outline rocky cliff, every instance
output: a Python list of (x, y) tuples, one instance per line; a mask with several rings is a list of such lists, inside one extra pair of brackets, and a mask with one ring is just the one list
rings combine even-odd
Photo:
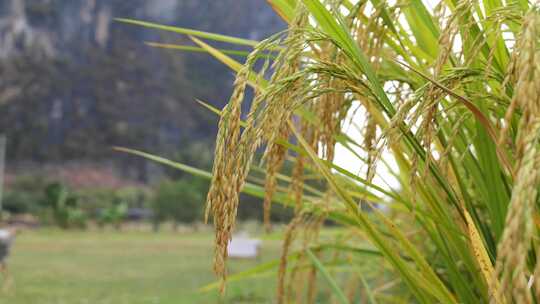
[(207, 55), (181, 53), (149, 48), (143, 45), (144, 40), (189, 43), (182, 37), (114, 22), (115, 17), (133, 18), (193, 28), (254, 39), (260, 39), (282, 29), (284, 25), (263, 0), (128, 0), (2, 0), (0, 4), (0, 132), (8, 135), (8, 162), (26, 161), (51, 162), (69, 159), (103, 159), (112, 157), (110, 146), (121, 145), (144, 149), (160, 154), (171, 156), (191, 149), (187, 143), (200, 142), (211, 143), (215, 129), (215, 117), (201, 109), (194, 102), (195, 96), (221, 106), (229, 94), (234, 75)]

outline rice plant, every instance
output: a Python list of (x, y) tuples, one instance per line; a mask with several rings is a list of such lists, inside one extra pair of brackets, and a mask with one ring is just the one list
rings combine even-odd
[[(540, 220), (538, 191), (540, 180), (540, 9), (537, 1), (467, 0), (448, 0), (435, 3), (418, 0), (268, 0), (269, 4), (288, 23), (288, 29), (260, 42), (126, 19), (120, 21), (189, 35), (198, 47), (158, 44), (153, 46), (207, 52), (238, 73), (229, 103), (221, 110), (203, 104), (220, 116), (213, 171), (208, 173), (137, 151), (129, 151), (212, 179), (205, 217), (212, 217), (216, 228), (214, 266), (223, 290), (227, 279), (249, 278), (251, 274), (276, 269), (278, 303), (314, 303), (318, 289), (331, 290), (334, 302), (351, 303), (363, 298), (373, 303), (539, 303), (540, 295)], [(264, 198), (264, 213), (268, 215), (272, 203), (284, 204), (295, 210), (295, 216), (284, 232), (282, 260), (247, 273), (227, 274), (227, 246), (232, 234), (241, 191)], [(251, 48), (249, 52), (212, 48), (213, 40)], [(322, 237), (320, 232), (326, 220), (343, 227), (338, 234)], [(358, 171), (342, 164), (335, 155), (348, 153), (347, 163), (357, 165)], [(244, 102), (249, 104), (249, 112), (242, 112)], [(254, 92), (248, 101), (246, 89)], [(266, 228), (272, 228), (267, 215)]]

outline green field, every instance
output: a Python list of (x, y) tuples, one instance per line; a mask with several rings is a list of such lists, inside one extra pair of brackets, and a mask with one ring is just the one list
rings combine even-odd
[[(86, 232), (78, 232), (50, 230), (26, 231), (18, 236), (8, 263), (16, 285), (0, 295), (0, 304), (80, 304), (183, 303), (270, 303), (275, 291), (275, 277), (270, 276), (229, 284), (225, 299), (220, 301), (215, 290), (205, 293), (197, 292), (197, 288), (216, 281), (211, 268), (213, 248), (212, 234), (208, 232), (183, 234), (168, 232), (157, 233), (147, 232), (102, 232), (98, 231)], [(230, 271), (234, 272), (249, 268), (261, 262), (274, 259), (279, 256), (280, 241), (276, 240), (263, 240), (262, 255), (259, 260), (232, 260), (229, 264)]]

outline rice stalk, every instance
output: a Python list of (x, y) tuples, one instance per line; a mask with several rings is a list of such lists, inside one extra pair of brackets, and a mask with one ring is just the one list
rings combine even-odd
[[(226, 278), (226, 248), (234, 227), (240, 191), (248, 191), (264, 199), (265, 226), (269, 229), (271, 204), (277, 202), (295, 209), (295, 218), (286, 230), (278, 277), (278, 303), (310, 302), (323, 294), (317, 271), (301, 251), (293, 266), (287, 259), (295, 235), (303, 234), (301, 247), (304, 251), (317, 244), (326, 231), (323, 221), (332, 221), (340, 230), (355, 238), (345, 239), (330, 235), (336, 246), (331, 252), (318, 251), (321, 269), (340, 263), (356, 263), (358, 267), (343, 267), (344, 277), (352, 278), (356, 268), (368, 271), (367, 284), (374, 286), (373, 299), (381, 303), (402, 301), (420, 303), (530, 303), (539, 298), (540, 275), (537, 219), (539, 215), (537, 190), (540, 180), (539, 128), (540, 64), (539, 46), (540, 14), (537, 4), (521, 0), (511, 2), (498, 0), (482, 1), (459, 0), (439, 1), (431, 8), (425, 1), (269, 0), (270, 4), (289, 25), (287, 30), (255, 44), (243, 66), (219, 50), (197, 42), (199, 46), (237, 72), (233, 93), (226, 107), (221, 112), (211, 186), (207, 202), (207, 217), (212, 214), (216, 230), (214, 270), (224, 283)], [(256, 157), (265, 162), (265, 180), (248, 177)], [(378, 252), (377, 264), (363, 258), (364, 251), (349, 248), (369, 246)], [(247, 85), (256, 91), (252, 100), (245, 100)], [(285, 176), (283, 166), (289, 162), (294, 165), (290, 176)], [(339, 154), (346, 150), (351, 156), (344, 164)], [(360, 126), (352, 136), (346, 128), (350, 125)], [(251, 103), (248, 113), (241, 112), (243, 102)], [(228, 38), (203, 34), (207, 40)]]

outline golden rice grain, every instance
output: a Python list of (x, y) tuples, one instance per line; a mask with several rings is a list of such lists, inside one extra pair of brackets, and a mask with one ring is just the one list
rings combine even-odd
[[(540, 83), (537, 78), (540, 74), (540, 53), (539, 42), (540, 16), (537, 10), (531, 10), (524, 19), (523, 30), (520, 44), (517, 49), (519, 53), (517, 65), (517, 71), (518, 75), (515, 93), (515, 98), (523, 113), (520, 121), (517, 142), (517, 173), (511, 199), (506, 218), (505, 229), (498, 246), (498, 253), (496, 267), (496, 273), (500, 278), (500, 285), (499, 294), (494, 297), (504, 296), (508, 299), (512, 298), (516, 303), (532, 303), (532, 298), (527, 286), (528, 277), (527, 257), (534, 229), (533, 219), (532, 215), (534, 211), (538, 188), (540, 184), (540, 165), (537, 161), (540, 154), (538, 147), (540, 140)], [(495, 285), (497, 278), (493, 279)]]

